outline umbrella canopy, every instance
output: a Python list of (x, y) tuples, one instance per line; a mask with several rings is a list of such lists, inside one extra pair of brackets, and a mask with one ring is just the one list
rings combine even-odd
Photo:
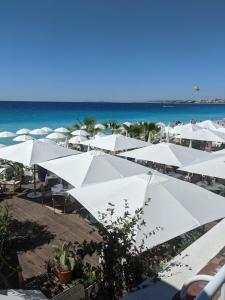
[(85, 136), (83, 137), (89, 136), (89, 133), (87, 131), (83, 130), (76, 130), (72, 132), (71, 135), (78, 136)]
[(188, 124), (182, 125), (178, 125), (173, 128), (173, 133), (178, 134), (182, 137), (182, 136), (191, 135), (195, 132), (201, 129), (203, 129), (195, 124), (189, 123)]
[[(145, 241), (146, 249), (160, 244), (211, 221), (225, 217), (225, 198), (201, 188), (193, 184), (183, 181), (155, 172), (151, 174), (141, 174), (98, 184), (94, 184), (81, 188), (71, 190), (70, 194), (80, 202), (97, 220), (99, 217), (98, 212), (105, 213), (109, 205), (108, 203), (115, 205), (114, 210), (113, 220), (117, 217), (122, 217), (124, 212), (124, 198), (128, 201), (130, 215), (134, 215), (136, 209), (143, 207), (143, 214), (142, 219), (146, 222), (146, 226), (142, 226), (137, 230), (136, 241), (137, 246), (141, 245), (142, 240), (146, 234), (148, 237)], [(149, 205), (145, 207), (145, 202), (150, 199)], [(157, 227), (162, 229), (158, 231), (155, 231)], [(156, 232), (150, 236), (149, 235), (152, 231)]]
[(60, 133), (69, 133), (70, 132), (67, 128), (61, 127), (56, 129), (53, 131)]
[(46, 136), (47, 139), (55, 140), (59, 139), (63, 139), (67, 137), (62, 133), (56, 132), (54, 132)]
[(46, 132), (45, 130), (40, 128), (41, 129), (35, 129), (30, 131), (30, 134), (35, 135), (43, 135), (47, 134), (47, 130)]
[(119, 155), (122, 156), (132, 158), (139, 160), (150, 161), (158, 163), (167, 165), (180, 167), (187, 164), (191, 163), (202, 157), (208, 158), (211, 157), (210, 154), (204, 151), (194, 149), (174, 144), (168, 143), (161, 143), (155, 144), (150, 146), (134, 150), (122, 153)]
[(192, 164), (187, 165), (180, 168), (180, 170), (191, 173), (204, 175), (207, 176), (221, 178), (225, 179), (225, 153), (220, 151), (217, 151), (221, 153), (217, 154), (212, 154), (210, 155), (210, 159), (200, 159)]
[(46, 162), (44, 163), (40, 163), (40, 166), (56, 174), (74, 186), (77, 187), (83, 186), (92, 183), (104, 182), (105, 181), (124, 177), (142, 173), (144, 172), (148, 173), (149, 169), (140, 165), (118, 157), (111, 155), (105, 153), (101, 151), (89, 151), (78, 155), (76, 155)]
[(221, 128), (223, 127), (210, 120), (206, 120), (198, 123), (197, 122), (197, 126), (198, 126), (205, 129), (216, 130)]
[(70, 155), (76, 154), (80, 153), (80, 152), (58, 146), (57, 144), (49, 144), (45, 143), (35, 140), (31, 140), (26, 142), (13, 145), (0, 149), (0, 159), (2, 159), (17, 162), (30, 167), (38, 163), (49, 160)]
[(42, 127), (41, 129), (45, 131), (47, 133), (54, 131), (50, 128), (48, 127)]
[(125, 122), (122, 124), (128, 127), (129, 127), (133, 124), (130, 122)]
[(149, 143), (133, 138), (128, 137), (118, 134), (113, 134), (111, 135), (107, 135), (107, 136), (96, 139), (90, 140), (82, 143), (82, 144), (101, 149), (116, 152), (114, 151), (119, 151), (144, 147), (150, 145)]
[(99, 132), (95, 134), (94, 138), (98, 138), (106, 136), (107, 135), (102, 132)]
[(0, 132), (0, 138), (7, 138), (14, 137), (17, 135), (15, 133), (7, 131), (2, 131), (4, 132)]
[(16, 134), (21, 135), (25, 135), (30, 133), (30, 130), (26, 128), (25, 128), (18, 130), (16, 133)]
[(105, 126), (104, 125), (99, 123), (98, 125), (97, 123), (94, 127), (94, 129), (104, 130), (105, 128)]
[(13, 141), (22, 142), (28, 141), (29, 140), (33, 140), (33, 137), (30, 136), (25, 134), (26, 135), (20, 135), (14, 138)]
[(46, 143), (52, 143), (54, 144), (57, 143), (53, 140), (46, 138), (40, 138), (42, 139), (38, 139), (38, 141)]
[(201, 129), (191, 133), (185, 133), (179, 134), (179, 137), (184, 139), (195, 140), (203, 141), (208, 142), (218, 142), (225, 143), (225, 133), (220, 132), (207, 129)]
[(84, 136), (75, 136), (71, 138), (71, 140), (70, 138), (68, 142), (71, 144), (80, 144), (82, 142), (87, 140), (88, 139)]

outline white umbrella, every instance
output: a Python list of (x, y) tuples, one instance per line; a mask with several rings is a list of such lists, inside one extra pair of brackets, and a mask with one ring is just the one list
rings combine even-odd
[(161, 164), (180, 167), (187, 164), (192, 163), (200, 158), (211, 158), (210, 154), (204, 151), (194, 149), (174, 144), (168, 143), (161, 143), (155, 144), (150, 146), (134, 150), (122, 153), (119, 155), (122, 156), (132, 158), (139, 160), (150, 161)]
[(105, 128), (105, 126), (104, 125), (99, 123), (98, 125), (97, 123), (94, 127), (94, 129), (104, 130)]
[(85, 136), (83, 137), (89, 136), (89, 133), (87, 131), (83, 130), (76, 130), (72, 132), (71, 135), (78, 136)]
[(82, 143), (82, 144), (87, 145), (91, 147), (102, 149), (115, 152), (115, 151), (119, 151), (144, 147), (150, 145), (149, 143), (133, 138), (128, 137), (118, 134), (113, 134), (111, 135), (107, 135), (107, 136), (96, 139), (90, 140)]
[(32, 137), (28, 135), (24, 134), (25, 135), (20, 135), (14, 138), (13, 141), (22, 142), (28, 141), (29, 140), (33, 140), (33, 137)]
[[(80, 153), (80, 152), (58, 146), (57, 144), (49, 144), (45, 143), (35, 140), (31, 140), (26, 142), (13, 145), (0, 149), (0, 159), (2, 159), (17, 162), (29, 167), (33, 167), (38, 163), (57, 158)], [(34, 192), (28, 196), (35, 197), (40, 196), (40, 194), (36, 193), (35, 169), (35, 168), (34, 169)]]
[(55, 140), (67, 138), (66, 137), (63, 133), (56, 132), (54, 132), (46, 136), (47, 139)]
[(107, 135), (102, 132), (99, 132), (95, 134), (94, 138), (99, 138), (104, 137)]
[[(122, 217), (124, 212), (124, 199), (128, 200), (129, 212), (133, 217), (136, 209), (143, 208), (143, 214), (142, 218), (147, 224), (137, 229), (136, 240), (137, 246), (141, 245), (142, 239), (144, 238), (146, 249), (160, 244), (214, 220), (220, 219), (225, 217), (225, 198), (201, 188), (193, 184), (183, 181), (155, 172), (151, 174), (143, 174), (110, 181), (98, 184), (87, 185), (86, 187), (71, 189), (70, 194), (77, 199), (98, 221), (99, 217), (98, 212), (105, 213), (109, 205), (108, 203), (115, 205), (114, 210), (113, 221), (117, 217)], [(147, 199), (151, 199), (149, 205), (145, 206)], [(148, 235), (156, 230), (155, 234)], [(159, 226), (161, 229), (156, 231)], [(145, 239), (145, 235), (147, 235), (147, 239)]]
[(209, 159), (200, 159), (192, 164), (189, 164), (180, 168), (180, 170), (191, 173), (204, 175), (207, 176), (221, 178), (225, 179), (225, 155), (224, 153), (220, 153), (218, 154), (211, 154)]
[(183, 139), (196, 140), (208, 142), (218, 142), (225, 143), (225, 133), (222, 133), (218, 131), (214, 131), (207, 129), (201, 129), (191, 133), (185, 133), (179, 134), (179, 137)]
[(86, 125), (82, 125), (80, 128), (84, 130), (88, 128), (87, 127)]
[(30, 131), (30, 134), (35, 135), (43, 135), (47, 134), (47, 131), (46, 130), (39, 128), (41, 129), (35, 129)]
[(50, 139), (46, 138), (40, 138), (42, 139), (38, 139), (38, 141), (47, 143), (51, 143), (55, 144), (56, 142)]
[(83, 136), (75, 136), (71, 138), (71, 140), (70, 138), (68, 142), (71, 144), (80, 144), (82, 142), (87, 140), (87, 138)]
[(18, 130), (16, 133), (16, 134), (21, 135), (25, 135), (30, 133), (30, 130), (26, 128), (25, 128)]
[(133, 124), (130, 122), (125, 122), (122, 124), (128, 127), (129, 127)]
[(47, 133), (49, 133), (53, 131), (51, 128), (47, 127), (43, 127), (40, 129), (42, 129)]
[(53, 131), (60, 133), (69, 133), (70, 132), (67, 128), (61, 127), (56, 129)]
[(189, 123), (188, 124), (182, 125), (178, 125), (173, 128), (173, 133), (175, 134), (179, 134), (182, 138), (183, 134), (184, 136), (193, 134), (195, 132), (201, 129), (203, 129), (195, 124)]
[(149, 171), (149, 168), (140, 165), (118, 157), (111, 155), (105, 153), (101, 151), (90, 151), (81, 154), (49, 161), (48, 162), (40, 163), (40, 166), (56, 174), (65, 180), (69, 183), (76, 187), (83, 186), (92, 183), (104, 182), (105, 181), (134, 175)]
[(17, 135), (15, 133), (7, 131), (2, 131), (4, 132), (0, 132), (0, 138), (7, 138), (14, 137)]
[(223, 128), (223, 127), (210, 120), (207, 120), (197, 123), (197, 127), (198, 126), (205, 129), (216, 130), (222, 128)]

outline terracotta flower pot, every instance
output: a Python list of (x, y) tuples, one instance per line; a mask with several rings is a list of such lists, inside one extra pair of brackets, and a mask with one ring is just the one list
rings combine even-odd
[(61, 284), (67, 284), (71, 282), (72, 278), (72, 273), (73, 275), (72, 271), (58, 271), (60, 270), (57, 271), (59, 280)]

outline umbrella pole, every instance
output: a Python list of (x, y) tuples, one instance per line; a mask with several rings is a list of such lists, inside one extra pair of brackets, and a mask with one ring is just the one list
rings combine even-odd
[(36, 173), (35, 165), (34, 164), (33, 173), (34, 187), (34, 195), (36, 195), (36, 175), (35, 177)]
[(36, 191), (36, 169), (34, 164), (33, 169), (33, 191), (27, 194), (27, 197), (31, 199), (40, 197), (42, 195), (41, 193)]

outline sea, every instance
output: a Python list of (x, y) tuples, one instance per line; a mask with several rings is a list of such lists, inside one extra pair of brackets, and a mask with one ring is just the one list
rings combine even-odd
[[(58, 127), (68, 127), (87, 117), (94, 117), (98, 123), (104, 122), (110, 120), (121, 122), (130, 121), (128, 122), (142, 121), (163, 122), (167, 124), (171, 124), (178, 120), (182, 122), (187, 122), (194, 119), (199, 121), (209, 119), (216, 120), (225, 118), (225, 104), (185, 104), (141, 103), (120, 103), (98, 102), (32, 102), (0, 101), (0, 131), (15, 131), (22, 128), (26, 128), (33, 129), (43, 127), (57, 128)], [(0, 143), (9, 143), (9, 139), (4, 139), (0, 138)]]

